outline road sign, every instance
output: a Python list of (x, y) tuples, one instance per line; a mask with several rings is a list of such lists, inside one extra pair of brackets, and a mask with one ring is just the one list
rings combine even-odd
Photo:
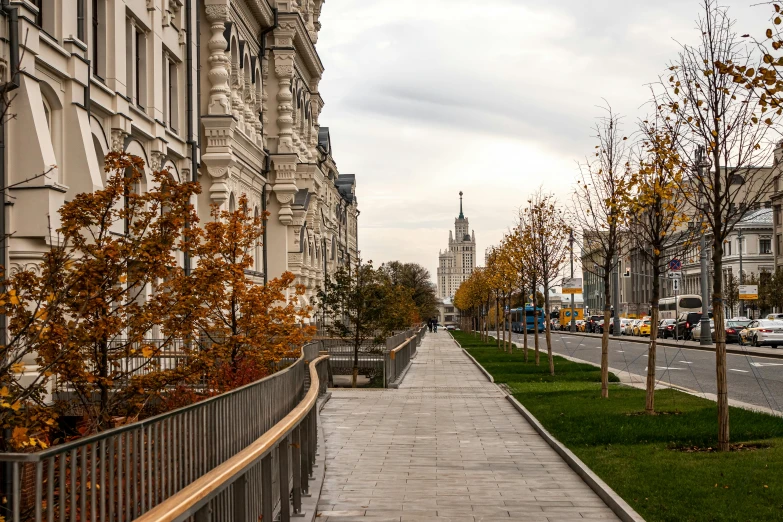
[(739, 285), (739, 300), (758, 300), (758, 285)]
[(564, 280), (562, 287), (562, 294), (583, 294), (582, 285), (582, 278), (576, 278), (570, 279), (570, 278)]
[(677, 271), (681, 270), (682, 266), (682, 264), (681, 260), (675, 258), (670, 261), (668, 266), (670, 271)]
[(675, 280), (679, 280), (682, 278), (682, 274), (679, 272), (668, 272), (667, 276), (668, 276), (669, 279)]
[(673, 290), (675, 293), (676, 294), (679, 290), (679, 286), (680, 280), (679, 278), (675, 278), (674, 280), (673, 278)]

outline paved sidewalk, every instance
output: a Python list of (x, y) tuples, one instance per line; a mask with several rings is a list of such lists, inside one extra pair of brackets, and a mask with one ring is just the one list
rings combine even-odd
[(419, 522), (435, 521), (474, 522), (499, 520), (529, 522), (568, 522), (587, 519), (618, 520), (611, 510), (563, 461), (508, 402), (499, 388), (489, 382), (445, 332), (427, 334), (416, 358), (399, 390), (336, 390), (321, 414), (326, 440), (326, 475), (319, 505), (319, 520), (331, 522), (346, 521), (378, 521)]

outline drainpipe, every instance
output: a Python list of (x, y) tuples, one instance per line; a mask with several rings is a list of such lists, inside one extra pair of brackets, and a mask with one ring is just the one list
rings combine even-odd
[[(6, 214), (6, 196), (5, 192), (7, 184), (6, 157), (6, 114), (7, 108), (5, 94), (18, 88), (19, 58), (18, 8), (11, 8), (9, 0), (2, 0), (0, 10), (7, 18), (9, 25), (9, 42), (10, 80), (2, 86), (3, 94), (0, 99), (0, 161), (0, 265), (7, 267), (7, 242), (8, 236)], [(10, 492), (13, 484), (12, 466), (6, 462), (0, 475), (1, 489), (6, 492)], [(7, 495), (8, 501), (0, 510), (6, 519), (10, 519), (14, 509), (13, 502), (13, 495)], [(6, 317), (3, 313), (0, 317), (0, 343), (5, 343), (7, 323)], [(4, 432), (6, 440), (10, 439), (10, 429)]]
[(267, 189), (268, 183), (266, 180), (271, 168), (271, 158), (267, 149), (264, 149), (266, 153), (265, 162), (263, 173), (265, 181), (262, 190), (262, 207), (263, 221), (262, 244), (263, 276), (264, 286), (266, 286), (268, 282), (268, 273), (267, 254), (268, 250), (267, 245), (267, 233), (268, 219), (266, 215), (267, 209)]
[[(266, 154), (265, 163), (263, 174), (265, 180), (262, 191), (262, 209), (264, 216), (264, 225), (262, 237), (262, 246), (263, 268), (264, 266), (263, 277), (265, 287), (268, 282), (268, 263), (267, 230), (268, 220), (266, 216), (267, 208), (267, 189), (268, 183), (266, 180), (271, 170), (271, 162), (270, 151), (265, 148), (264, 150)], [(279, 27), (278, 12), (278, 8), (273, 8), (273, 25), (263, 30), (259, 36), (259, 53), (258, 57), (260, 65), (264, 57), (266, 50), (266, 35)], [(262, 83), (262, 89), (264, 88), (263, 83), (263, 78), (259, 78)], [(262, 113), (257, 116), (262, 120)]]
[(278, 8), (273, 8), (273, 25), (265, 29), (260, 33), (259, 38), (259, 60), (262, 60), (264, 58), (266, 50), (266, 35), (279, 27)]
[[(191, 159), (191, 181), (198, 182), (198, 157), (199, 143), (194, 137), (194, 121), (193, 76), (193, 37), (192, 4), (193, 0), (186, 0), (186, 15), (187, 21), (186, 38), (187, 54), (186, 52), (187, 74), (187, 142), (190, 147)], [(184, 268), (186, 275), (190, 275), (191, 271), (191, 260), (190, 253), (186, 250), (184, 254)], [(190, 223), (186, 221), (185, 225), (186, 229), (190, 229)], [(196, 56), (196, 60), (200, 63), (199, 56)], [(196, 31), (200, 30), (196, 24)]]

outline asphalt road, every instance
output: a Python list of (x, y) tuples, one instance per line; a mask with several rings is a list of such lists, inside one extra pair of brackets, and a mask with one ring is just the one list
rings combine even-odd
[[(783, 412), (783, 359), (727, 354), (729, 393), (731, 399)], [(658, 346), (656, 358), (656, 376), (661, 383), (671, 384), (710, 394), (716, 394), (715, 352)], [(617, 340), (610, 337), (609, 352), (609, 367), (645, 377), (647, 369), (647, 344)], [(567, 335), (552, 331), (553, 352), (600, 364), (601, 350), (601, 339)], [(539, 341), (541, 350), (546, 351), (545, 335), (541, 334)], [(522, 335), (514, 334), (514, 341), (521, 347)], [(533, 338), (529, 335), (529, 347), (533, 347)]]

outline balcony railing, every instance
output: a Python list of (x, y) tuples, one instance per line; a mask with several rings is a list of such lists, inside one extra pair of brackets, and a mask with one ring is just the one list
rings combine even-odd
[(193, 514), (198, 521), (273, 520), (277, 514), (284, 522), (301, 507), (301, 496), (308, 490), (308, 480), (313, 468), (317, 440), (315, 404), (319, 394), (326, 391), (328, 356), (318, 356), (323, 344), (312, 343), (303, 347), (302, 356), (287, 368), (269, 377), (235, 390), (171, 412), (34, 453), (0, 453), (3, 478), (1, 496), (7, 501), (0, 509), (0, 514), (12, 522), (90, 522), (187, 520)]

